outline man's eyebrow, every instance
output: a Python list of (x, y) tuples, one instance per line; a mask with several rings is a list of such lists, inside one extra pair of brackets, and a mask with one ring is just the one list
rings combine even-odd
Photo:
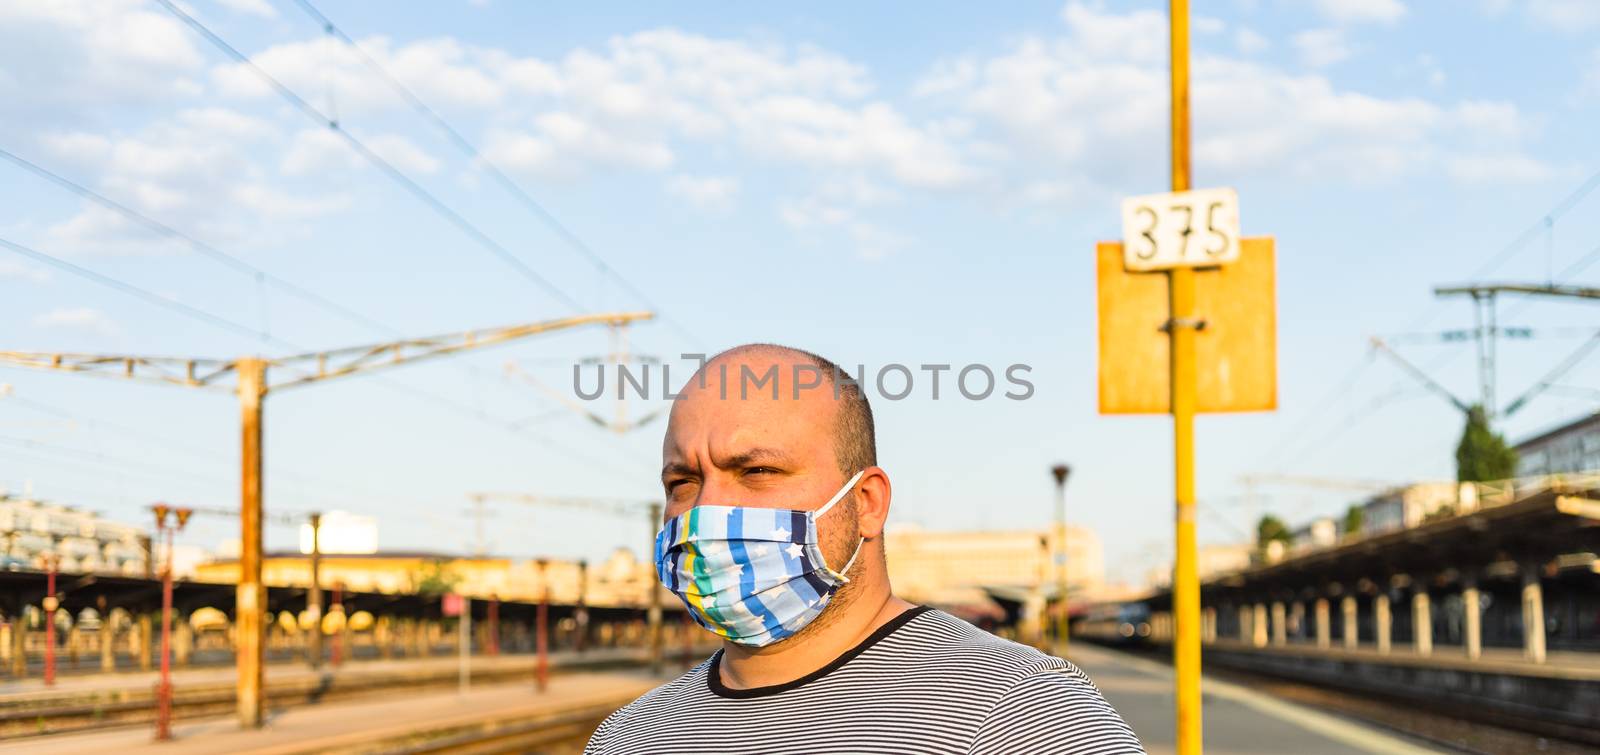
[(783, 464), (793, 464), (793, 457), (780, 449), (757, 447), (727, 457), (716, 462), (718, 468), (741, 468), (760, 462), (771, 462)]
[(683, 462), (672, 462), (667, 464), (662, 468), (661, 477), (665, 478), (671, 475), (691, 476), (695, 474), (697, 470), (692, 466)]

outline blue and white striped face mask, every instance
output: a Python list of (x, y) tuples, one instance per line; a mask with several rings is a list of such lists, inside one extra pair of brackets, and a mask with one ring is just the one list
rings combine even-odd
[(705, 628), (732, 642), (755, 647), (770, 645), (795, 634), (821, 614), (838, 588), (850, 580), (845, 576), (859, 553), (863, 538), (844, 567), (836, 572), (827, 566), (819, 541), (817, 521), (847, 494), (865, 473), (859, 471), (823, 506), (814, 511), (732, 506), (696, 506), (667, 522), (657, 535), (654, 555), (660, 581), (683, 601), (691, 616)]

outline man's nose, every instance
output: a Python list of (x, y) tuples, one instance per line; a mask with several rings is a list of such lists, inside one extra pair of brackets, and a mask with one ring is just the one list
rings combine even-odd
[(719, 472), (714, 472), (704, 477), (697, 496), (690, 506), (711, 505), (741, 505), (739, 498), (741, 488), (737, 485), (735, 475)]

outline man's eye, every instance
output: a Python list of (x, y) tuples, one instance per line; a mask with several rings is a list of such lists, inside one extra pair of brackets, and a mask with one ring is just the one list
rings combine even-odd
[(746, 470), (746, 474), (768, 474), (777, 473), (776, 469), (768, 467), (752, 467), (747, 469)]

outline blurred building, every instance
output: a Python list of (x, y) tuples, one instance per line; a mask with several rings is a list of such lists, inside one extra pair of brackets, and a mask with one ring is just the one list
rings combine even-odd
[(1339, 539), (1339, 526), (1332, 517), (1322, 517), (1291, 531), (1288, 549), (1291, 554), (1297, 554), (1334, 545)]
[(59, 556), (58, 571), (73, 573), (104, 573), (142, 576), (147, 573), (149, 538), (145, 531), (135, 526), (104, 520), (96, 513), (65, 505), (38, 500), (28, 495), (19, 496), (0, 492), (0, 547), (4, 547), (1, 568), (46, 569), (46, 556), (52, 554)]
[[(967, 609), (979, 614), (993, 605), (990, 596), (996, 593), (1021, 594), (1038, 591), (1054, 593), (1057, 578), (1051, 556), (1057, 538), (1052, 530), (975, 531), (928, 531), (914, 525), (901, 525), (890, 529), (884, 540), (890, 578), (896, 595), (912, 602)], [(1074, 600), (1095, 600), (1105, 585), (1105, 566), (1101, 542), (1092, 530), (1069, 526), (1066, 533), (1068, 589)]]
[[(1199, 545), (1196, 552), (1198, 577), (1203, 582), (1223, 575), (1241, 571), (1251, 566), (1256, 551), (1252, 543), (1220, 544)], [(1170, 560), (1146, 574), (1146, 585), (1144, 590), (1170, 588), (1172, 577), (1172, 563)], [(1123, 597), (1107, 595), (1106, 600), (1117, 600)]]
[(1414, 484), (1383, 492), (1371, 498), (1362, 505), (1362, 536), (1369, 536), (1415, 527), (1439, 512), (1452, 510), (1462, 500), (1463, 488), (1460, 484), (1451, 482), (1431, 482)]
[(1517, 476), (1522, 477), (1600, 471), (1600, 413), (1594, 413), (1523, 441), (1514, 447), (1518, 454)]
[[(642, 606), (647, 602), (650, 589), (656, 584), (653, 567), (638, 560), (630, 550), (619, 548), (598, 565), (574, 560), (541, 560), (464, 556), (446, 553), (415, 551), (322, 555), (320, 566), (321, 583), (326, 590), (336, 585), (355, 591), (398, 594), (455, 592), (476, 598), (537, 601), (548, 587), (551, 602), (572, 604), (582, 596), (590, 606)], [(311, 563), (307, 553), (268, 553), (262, 558), (263, 583), (277, 587), (305, 587), (311, 584)], [(200, 564), (195, 570), (196, 580), (215, 582), (238, 582), (239, 566), (235, 558)]]
[[(378, 552), (378, 524), (374, 517), (357, 515), (339, 511), (330, 511), (321, 515), (317, 536), (319, 550), (324, 554), (372, 554)], [(301, 523), (299, 534), (299, 551), (305, 555), (313, 551), (313, 529), (310, 523)]]

